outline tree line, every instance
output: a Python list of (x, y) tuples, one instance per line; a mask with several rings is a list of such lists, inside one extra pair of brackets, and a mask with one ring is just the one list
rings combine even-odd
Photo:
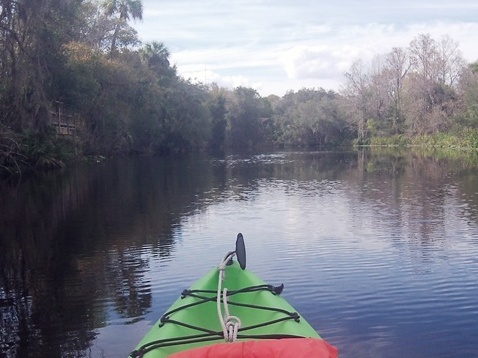
[[(103, 0), (99, 2), (84, 0), (0, 0), (0, 113), (0, 168), (5, 171), (18, 171), (25, 167), (51, 168), (60, 166), (72, 156), (142, 154), (154, 155), (172, 151), (242, 149), (249, 149), (261, 146), (336, 146), (354, 142), (360, 144), (373, 143), (374, 138), (408, 138), (439, 133), (461, 132), (474, 135), (478, 122), (478, 63), (467, 64), (460, 55), (458, 44), (448, 37), (436, 40), (425, 34), (418, 35), (407, 48), (393, 48), (389, 54), (377, 56), (371, 63), (355, 62), (347, 73), (344, 89), (338, 92), (316, 88), (289, 92), (282, 97), (274, 96), (262, 97), (252, 88), (240, 87), (230, 90), (211, 84), (195, 83), (178, 75), (176, 67), (169, 62), (170, 53), (162, 42), (141, 43), (136, 31), (130, 24), (132, 20), (141, 19), (143, 10), (141, 0)], [(58, 136), (52, 126), (54, 113), (59, 110), (74, 117), (76, 122), (75, 137)]]

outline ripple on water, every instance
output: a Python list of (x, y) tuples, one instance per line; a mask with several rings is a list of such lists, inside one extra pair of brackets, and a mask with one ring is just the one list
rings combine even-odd
[[(162, 258), (149, 258), (149, 272), (143, 273), (154, 297), (151, 311), (144, 315), (147, 320), (155, 321), (184, 288), (219, 262), (224, 254), (232, 249), (237, 232), (243, 232), (248, 254), (248, 267), (270, 284), (285, 284), (284, 297), (326, 338), (340, 348), (341, 357), (438, 357), (453, 356), (452, 341), (458, 342), (461, 356), (478, 351), (474, 335), (478, 329), (478, 289), (476, 284), (478, 271), (476, 227), (461, 219), (455, 210), (467, 210), (464, 206), (443, 210), (447, 214), (420, 216), (423, 205), (410, 195), (390, 203), (390, 183), (367, 182), (360, 188), (349, 180), (321, 179), (318, 172), (307, 173), (306, 179), (289, 178), (278, 170), (274, 178), (256, 178), (245, 183), (244, 178), (233, 175), (227, 181), (227, 190), (220, 190), (216, 201), (209, 200), (202, 210), (185, 213), (174, 234), (175, 253), (165, 266)], [(290, 157), (259, 157), (245, 159), (227, 158), (228, 167), (237, 168), (277, 163)], [(435, 204), (439, 197), (434, 192), (430, 200)], [(133, 260), (127, 262), (136, 267), (137, 263)], [(414, 184), (410, 183), (408, 190), (414, 189)]]

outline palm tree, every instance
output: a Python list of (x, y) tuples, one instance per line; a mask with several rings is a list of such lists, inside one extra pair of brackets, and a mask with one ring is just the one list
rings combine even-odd
[(166, 46), (161, 42), (153, 41), (153, 42), (145, 44), (143, 48), (140, 50), (140, 54), (144, 62), (152, 70), (157, 74), (159, 81), (162, 85), (168, 85), (176, 76), (176, 65), (171, 66), (169, 59), (170, 53)]
[(162, 42), (153, 41), (144, 45), (143, 49), (140, 50), (140, 53), (144, 61), (152, 68), (158, 69), (161, 68), (166, 68), (170, 66), (169, 59), (170, 54), (169, 51)]
[(143, 9), (143, 5), (141, 0), (105, 0), (102, 5), (105, 11), (105, 16), (112, 17), (118, 15), (116, 23), (115, 23), (110, 52), (112, 55), (116, 50), (116, 43), (119, 31), (121, 27), (131, 18), (134, 20), (138, 19), (142, 20)]

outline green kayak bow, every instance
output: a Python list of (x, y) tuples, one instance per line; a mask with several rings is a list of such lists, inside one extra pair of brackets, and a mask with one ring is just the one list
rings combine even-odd
[[(188, 289), (184, 290), (181, 295), (142, 339), (129, 357), (161, 358), (181, 354), (181, 357), (223, 357), (225, 348), (229, 357), (276, 356), (264, 354), (264, 348), (269, 353), (275, 350), (284, 356), (284, 351), (291, 348), (295, 358), (300, 356), (301, 347), (309, 349), (312, 343), (315, 357), (336, 357), (336, 349), (325, 342), (306, 320), (302, 318), (290, 304), (280, 296), (284, 285), (274, 286), (267, 284), (246, 268), (246, 252), (242, 234), (238, 234), (236, 242), (236, 250), (228, 253), (218, 266), (210, 271), (197, 281)], [(315, 355), (321, 350), (326, 353)], [(235, 256), (238, 261), (232, 261)]]

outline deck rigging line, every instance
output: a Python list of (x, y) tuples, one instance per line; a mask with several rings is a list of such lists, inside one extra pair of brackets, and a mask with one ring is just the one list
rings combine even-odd
[[(198, 326), (175, 320), (171, 318), (174, 313), (195, 306), (209, 302), (220, 302), (224, 303), (224, 296), (228, 305), (246, 307), (252, 309), (272, 311), (283, 314), (282, 317), (256, 324), (238, 328), (236, 338), (239, 339), (271, 339), (298, 338), (302, 337), (288, 334), (264, 334), (254, 335), (241, 333), (252, 329), (272, 325), (289, 320), (300, 321), (300, 315), (296, 312), (292, 312), (279, 308), (251, 304), (247, 304), (231, 301), (227, 298), (240, 294), (262, 291), (267, 291), (274, 295), (280, 294), (284, 285), (276, 286), (265, 284), (247, 287), (236, 290), (226, 291), (226, 296), (220, 295), (218, 300), (217, 290), (193, 290), (187, 289), (182, 292), (181, 298), (192, 297), (198, 300), (195, 302), (189, 303), (171, 310), (164, 313), (160, 320), (159, 326), (161, 327), (167, 324), (175, 324), (195, 330), (201, 333), (186, 336), (160, 339), (147, 343), (131, 353), (129, 357), (138, 358), (151, 351), (158, 348), (177, 345), (214, 341), (220, 339), (226, 339), (224, 330), (218, 331), (211, 330)], [(215, 296), (207, 296), (207, 294), (212, 294)]]

